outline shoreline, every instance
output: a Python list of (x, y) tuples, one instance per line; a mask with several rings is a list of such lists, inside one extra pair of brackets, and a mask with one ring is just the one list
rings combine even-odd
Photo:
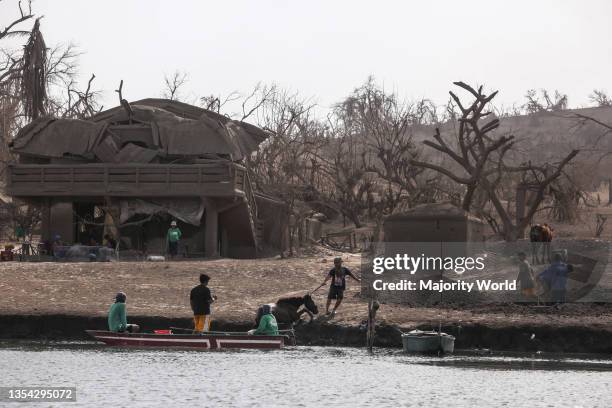
[[(128, 294), (128, 321), (139, 324), (144, 332), (172, 327), (192, 327), (189, 293), (201, 272), (211, 276), (211, 289), (218, 299), (213, 306), (213, 330), (228, 331), (245, 331), (253, 328), (256, 310), (260, 305), (277, 301), (284, 297), (300, 297), (321, 284), (333, 260), (334, 252), (297, 258), (243, 260), (225, 259), (157, 263), (137, 262), (95, 263), (28, 263), (6, 262), (0, 270), (0, 288), (5, 295), (0, 300), (0, 338), (13, 339), (89, 340), (84, 329), (107, 329), (106, 315), (110, 304), (119, 290)], [(552, 352), (612, 354), (612, 304), (572, 303), (556, 308), (510, 303), (472, 304), (435, 304), (424, 306), (383, 303), (377, 313), (376, 347), (401, 347), (400, 331), (407, 332), (414, 329), (431, 330), (441, 323), (443, 331), (456, 337), (455, 349), (488, 349), (498, 351)], [(365, 347), (366, 337), (362, 323), (368, 316), (367, 303), (361, 295), (361, 286), (352, 284), (347, 287), (341, 309), (332, 320), (320, 319), (298, 326), (296, 333), (298, 345)], [(321, 314), (325, 311), (328, 292), (321, 290), (311, 294)], [(347, 267), (359, 271), (360, 255), (345, 255)]]
[[(496, 327), (484, 324), (471, 324), (467, 325), (442, 325), (442, 331), (456, 337), (455, 349), (485, 349), (493, 351), (546, 352), (607, 354), (612, 356), (612, 331), (600, 328), (593, 328), (581, 326), (562, 326), (524, 325)], [(30, 315), (0, 314), (1, 339), (10, 340), (91, 340), (83, 330), (90, 329), (106, 329), (106, 317), (59, 314), (44, 314)], [(302, 324), (296, 328), (297, 345), (355, 347), (365, 347), (366, 340), (365, 331), (360, 326), (325, 322), (315, 322)], [(129, 321), (140, 325), (142, 331), (172, 327), (191, 327), (192, 318), (172, 318), (160, 316), (130, 316)], [(376, 326), (376, 347), (401, 347), (401, 338), (397, 326), (382, 323)], [(248, 321), (231, 321), (221, 319), (213, 321), (211, 329), (219, 331), (245, 331), (253, 327), (253, 323)], [(432, 325), (419, 325), (408, 328), (398, 327), (404, 332), (414, 329), (430, 330)]]

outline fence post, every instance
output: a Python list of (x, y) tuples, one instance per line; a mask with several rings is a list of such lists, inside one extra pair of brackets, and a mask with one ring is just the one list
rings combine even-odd
[(367, 343), (368, 351), (371, 352), (373, 351), (373, 347), (375, 336), (375, 320), (377, 311), (381, 305), (375, 299), (370, 298), (368, 302), (368, 309), (367, 332)]

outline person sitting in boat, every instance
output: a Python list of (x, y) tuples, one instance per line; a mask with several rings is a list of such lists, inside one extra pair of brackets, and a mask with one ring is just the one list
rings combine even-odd
[(272, 313), (272, 307), (267, 304), (262, 306), (262, 316), (259, 323), (258, 327), (247, 332), (252, 335), (279, 335), (278, 326), (275, 316)]
[(200, 284), (192, 289), (190, 293), (190, 302), (192, 310), (194, 314), (194, 331), (198, 332), (209, 331), (211, 322), (211, 305), (217, 298), (216, 296), (212, 295), (210, 290), (207, 286), (210, 280), (209, 276), (205, 274), (200, 274)]
[(135, 333), (139, 331), (139, 326), (135, 324), (127, 324), (126, 301), (126, 294), (122, 292), (118, 292), (115, 298), (115, 302), (111, 305), (108, 316), (108, 322), (109, 330), (113, 332), (126, 332)]

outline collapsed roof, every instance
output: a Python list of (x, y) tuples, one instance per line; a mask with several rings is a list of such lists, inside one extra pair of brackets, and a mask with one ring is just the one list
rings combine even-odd
[(146, 163), (162, 159), (174, 160), (182, 158), (197, 158), (217, 155), (235, 160), (240, 160), (257, 149), (258, 145), (266, 139), (268, 134), (261, 129), (245, 122), (237, 121), (211, 111), (176, 101), (161, 99), (145, 99), (101, 112), (90, 120), (62, 119), (43, 117), (33, 121), (21, 130), (11, 144), (12, 151), (21, 155), (50, 159), (63, 158), (72, 158), (92, 161), (116, 163), (135, 162)]

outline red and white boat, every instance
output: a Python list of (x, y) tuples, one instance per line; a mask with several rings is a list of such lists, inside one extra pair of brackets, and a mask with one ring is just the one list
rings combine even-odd
[(279, 349), (283, 348), (288, 338), (282, 335), (275, 336), (259, 335), (249, 335), (245, 333), (217, 332), (208, 332), (200, 334), (175, 334), (168, 330), (163, 333), (123, 333), (95, 330), (85, 330), (88, 335), (110, 346), (146, 348), (150, 347), (159, 348), (189, 348), (215, 350), (226, 349)]

